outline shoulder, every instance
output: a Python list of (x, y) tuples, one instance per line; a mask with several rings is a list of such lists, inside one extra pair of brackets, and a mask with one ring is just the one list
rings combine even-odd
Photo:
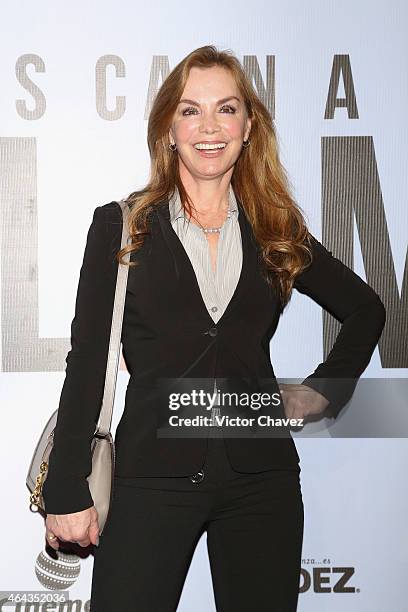
[(308, 229), (308, 231), (305, 243), (311, 251), (312, 256), (312, 260), (318, 257), (333, 257), (333, 252), (325, 247)]
[(118, 201), (113, 201), (101, 205), (95, 208), (94, 213), (94, 217), (95, 221), (101, 225), (105, 224), (107, 230), (109, 226), (122, 225), (122, 212), (121, 207)]
[[(121, 204), (117, 201), (113, 201), (99, 206), (94, 210), (93, 221), (99, 233), (105, 233), (111, 241), (120, 243), (123, 221), (123, 216)], [(169, 213), (168, 200), (166, 199), (156, 204), (152, 205), (148, 220), (149, 226), (152, 226), (158, 223), (158, 212), (168, 217), (169, 217)], [(132, 210), (132, 204), (129, 205), (129, 210)]]
[(93, 221), (96, 225), (99, 231), (105, 232), (108, 236), (113, 237), (119, 232), (121, 232), (123, 220), (123, 216), (121, 207), (118, 201), (112, 201), (110, 202), (96, 207), (93, 214)]
[(325, 247), (319, 239), (308, 230), (307, 235), (303, 243), (303, 245), (307, 248), (308, 252), (307, 260), (302, 270), (297, 276), (295, 280), (295, 288), (299, 288), (303, 283), (315, 277), (320, 277), (327, 270), (332, 270), (336, 265), (345, 266), (339, 259), (334, 256), (332, 251)]
[(115, 254), (120, 250), (121, 242), (123, 219), (122, 209), (118, 201), (113, 201), (99, 206), (94, 209), (92, 223), (89, 231), (92, 238), (95, 243), (99, 244), (101, 249), (107, 250), (111, 261), (115, 261)]

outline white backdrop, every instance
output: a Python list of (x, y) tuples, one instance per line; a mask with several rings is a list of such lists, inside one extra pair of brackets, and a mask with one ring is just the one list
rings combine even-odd
[[(28, 511), (25, 475), (35, 442), (46, 419), (57, 405), (64, 377), (64, 363), (86, 233), (95, 207), (124, 196), (147, 181), (149, 161), (146, 139), (147, 118), (155, 92), (168, 71), (193, 49), (206, 43), (233, 50), (241, 61), (251, 56), (248, 65), (259, 69), (256, 87), (273, 101), (282, 158), (313, 233), (320, 239), (325, 231), (342, 239), (342, 227), (323, 225), (323, 184), (331, 178), (322, 172), (322, 151), (331, 138), (361, 138), (373, 148), (382, 198), (386, 226), (371, 225), (371, 237), (380, 244), (389, 239), (391, 262), (377, 272), (378, 288), (387, 305), (403, 294), (403, 276), (406, 263), (408, 227), (407, 200), (408, 126), (407, 33), (408, 7), (403, 1), (329, 1), (253, 2), (209, 0), (204, 4), (100, 0), (96, 2), (50, 0), (40, 3), (5, 0), (2, 4), (0, 69), (2, 93), (0, 99), (1, 317), (1, 392), (2, 442), (0, 446), (2, 553), (0, 590), (46, 591), (46, 582), (35, 575), (36, 560), (44, 547), (42, 520)], [(403, 612), (406, 608), (405, 579), (408, 568), (406, 463), (408, 451), (405, 439), (297, 439), (306, 517), (299, 612)], [(322, 310), (311, 300), (295, 292), (271, 345), (276, 376), (303, 378), (323, 359)], [(180, 612), (211, 612), (215, 609), (204, 534), (195, 552), (180, 603)], [(401, 348), (392, 357), (390, 348), (402, 335), (389, 326), (383, 352), (377, 348), (363, 377), (407, 377), (407, 356)], [(73, 610), (88, 610), (92, 557), (78, 562), (79, 574), (69, 589)], [(354, 222), (354, 270), (367, 280), (358, 224)], [(121, 371), (117, 390), (115, 423), (122, 409), (128, 373)], [(329, 88), (337, 61), (346, 71)], [(366, 224), (372, 221), (370, 197), (363, 204)], [(391, 275), (395, 286), (394, 298), (387, 296)], [(266, 67), (275, 61), (275, 81)], [(346, 107), (337, 101), (347, 95), (347, 101)]]

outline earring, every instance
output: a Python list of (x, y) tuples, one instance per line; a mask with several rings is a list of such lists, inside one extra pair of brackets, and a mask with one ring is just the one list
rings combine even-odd
[(175, 143), (173, 144), (169, 143), (169, 145), (168, 145), (171, 150), (174, 151), (177, 149), (177, 145)]
[(246, 148), (250, 145), (250, 140), (244, 140), (242, 144), (243, 147)]

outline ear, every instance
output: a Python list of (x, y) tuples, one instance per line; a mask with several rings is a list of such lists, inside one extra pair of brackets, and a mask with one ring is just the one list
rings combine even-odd
[(250, 118), (247, 118), (246, 123), (246, 128), (244, 138), (244, 140), (248, 140), (249, 138), (252, 122)]
[(173, 131), (171, 127), (168, 134), (170, 143), (173, 144), (175, 143), (175, 138), (174, 140)]

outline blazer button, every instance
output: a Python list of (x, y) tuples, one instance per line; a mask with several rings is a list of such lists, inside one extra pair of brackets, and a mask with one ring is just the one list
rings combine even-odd
[(201, 482), (204, 478), (204, 470), (200, 470), (199, 472), (194, 475), (190, 476), (190, 478), (193, 483), (197, 483)]
[(213, 327), (208, 330), (208, 334), (213, 337), (217, 336), (218, 331), (217, 327)]

